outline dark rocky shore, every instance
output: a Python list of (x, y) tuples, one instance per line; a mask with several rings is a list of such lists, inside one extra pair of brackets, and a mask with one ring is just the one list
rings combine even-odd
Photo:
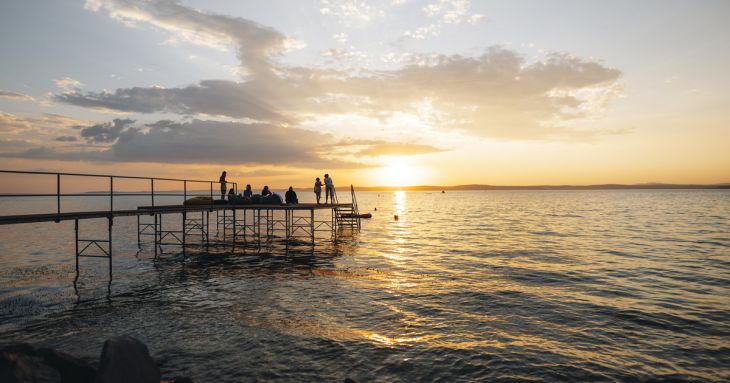
[[(166, 378), (162, 377), (158, 366), (150, 355), (146, 345), (132, 336), (111, 337), (105, 341), (98, 363), (89, 363), (77, 357), (58, 350), (47, 348), (36, 348), (26, 343), (15, 343), (0, 345), (0, 383), (175, 383), (193, 383), (190, 377), (180, 377)], [(355, 380), (346, 378), (343, 383), (359, 383)]]
[(7, 383), (23, 382), (46, 383), (117, 383), (128, 382), (151, 383), (169, 382), (174, 383), (191, 383), (192, 379), (185, 377), (179, 377), (163, 379), (156, 363), (150, 355), (146, 345), (133, 337), (127, 336), (111, 337), (106, 340), (98, 363), (89, 363), (74, 356), (58, 350), (47, 348), (36, 348), (26, 343), (17, 343), (0, 345), (0, 382)]

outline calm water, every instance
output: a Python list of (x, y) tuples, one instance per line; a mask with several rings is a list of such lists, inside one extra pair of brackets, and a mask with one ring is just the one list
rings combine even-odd
[[(21, 340), (60, 348), (96, 360), (106, 337), (127, 332), (145, 341), (167, 375), (189, 375), (197, 381), (340, 381), (347, 376), (364, 381), (716, 381), (730, 381), (730, 191), (553, 191), (358, 193), (361, 211), (377, 210), (358, 233), (336, 244), (285, 252), (279, 246), (261, 250), (216, 248), (207, 253), (191, 248), (185, 257), (172, 247), (156, 262), (150, 245), (138, 251), (133, 218), (115, 220), (114, 279), (108, 295), (105, 259), (83, 259), (78, 293), (74, 290), (73, 223), (53, 223), (0, 227), (0, 341)], [(103, 235), (106, 221), (82, 222), (82, 234)], [(100, 202), (64, 202), (77, 207), (105, 206)], [(3, 214), (14, 209), (5, 202), (0, 203)]]

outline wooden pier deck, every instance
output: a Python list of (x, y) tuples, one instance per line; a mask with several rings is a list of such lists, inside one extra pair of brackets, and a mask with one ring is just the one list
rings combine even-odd
[(286, 210), (290, 211), (309, 210), (346, 209), (352, 206), (344, 203), (332, 204), (300, 203), (302, 204), (278, 205), (250, 204), (246, 205), (231, 205), (227, 204), (213, 205), (174, 205), (150, 206), (141, 206), (136, 209), (124, 210), (113, 210), (66, 212), (55, 213), (12, 215), (0, 216), (0, 225), (6, 225), (28, 223), (51, 222), (117, 217), (134, 216), (160, 214), (173, 214), (185, 212), (196, 212), (207, 211), (209, 212), (227, 210), (266, 210), (277, 211)]

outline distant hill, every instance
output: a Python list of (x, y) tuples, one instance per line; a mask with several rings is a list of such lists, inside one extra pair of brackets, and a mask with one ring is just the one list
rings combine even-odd
[(363, 186), (359, 186), (355, 188), (358, 191), (393, 191), (397, 190), (412, 191), (459, 191), (482, 190), (621, 190), (652, 189), (730, 189), (730, 183), (705, 185), (691, 184), (673, 184), (651, 183), (646, 183), (642, 184), (607, 184), (585, 185), (533, 185), (527, 186), (491, 185), (475, 184), (451, 186), (439, 186), (427, 185), (398, 187), (384, 186), (367, 187)]

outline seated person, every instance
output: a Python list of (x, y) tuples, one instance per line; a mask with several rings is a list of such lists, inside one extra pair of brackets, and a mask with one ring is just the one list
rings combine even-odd
[(248, 184), (246, 186), (245, 192), (244, 190), (243, 196), (247, 198), (251, 198), (253, 195), (252, 191), (251, 186), (252, 185)]
[(269, 189), (269, 188), (266, 184), (263, 189), (261, 193), (262, 198), (264, 196), (271, 195), (272, 193)]
[(294, 190), (293, 192), (293, 187), (290, 186), (288, 190), (285, 194), (285, 200), (286, 204), (298, 204), (298, 199), (296, 194)]
[(230, 188), (229, 192), (228, 193), (228, 198), (230, 201), (231, 197), (234, 197), (235, 199), (236, 195), (233, 188)]

